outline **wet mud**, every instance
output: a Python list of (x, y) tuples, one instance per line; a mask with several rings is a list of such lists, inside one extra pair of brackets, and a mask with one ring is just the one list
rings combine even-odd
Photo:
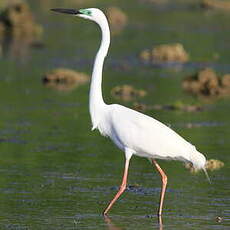
[[(218, 170), (224, 167), (224, 162), (221, 161), (216, 159), (209, 159), (211, 160), (207, 160), (206, 163), (205, 168), (210, 171), (213, 171)], [(200, 170), (195, 169), (190, 163), (186, 163), (185, 166), (185, 167), (189, 169), (191, 173), (196, 173), (200, 171)]]
[(123, 86), (118, 86), (114, 87), (111, 91), (111, 95), (116, 99), (128, 102), (128, 101), (132, 101), (138, 98), (143, 97), (147, 95), (147, 92), (145, 90), (141, 89), (135, 89), (133, 86), (129, 85), (121, 85)]
[(201, 3), (201, 7), (207, 9), (215, 9), (219, 10), (228, 11), (230, 10), (230, 2), (225, 0), (203, 0)]
[(150, 110), (158, 110), (173, 111), (177, 111), (192, 112), (196, 112), (203, 111), (204, 109), (204, 107), (200, 105), (193, 105), (185, 104), (181, 102), (175, 102), (175, 104), (162, 105), (158, 104), (153, 105), (149, 105), (142, 103), (135, 102), (134, 104), (133, 102), (133, 108), (139, 111), (144, 112)]
[(186, 91), (195, 95), (207, 97), (215, 97), (226, 96), (230, 95), (230, 74), (226, 74), (222, 76), (218, 76), (216, 72), (213, 69), (207, 68), (198, 72), (193, 75), (186, 77), (182, 82), (182, 88)]
[(124, 29), (128, 22), (128, 18), (124, 11), (117, 7), (108, 7), (106, 10), (106, 15), (107, 15), (111, 30), (112, 35), (117, 35), (122, 32), (123, 28)]
[(61, 91), (68, 91), (72, 90), (81, 85), (85, 84), (89, 82), (89, 77), (87, 74), (79, 72), (69, 69), (62, 68), (58, 68), (46, 73), (43, 77), (42, 81), (45, 86), (47, 87)]
[(151, 49), (147, 49), (143, 50), (140, 54), (140, 58), (142, 61), (149, 62), (178, 62), (183, 63), (188, 61), (189, 59), (189, 55), (185, 50), (182, 44), (177, 43), (175, 44), (166, 44), (157, 46)]
[(6, 4), (5, 8), (1, 9), (0, 16), (0, 42), (3, 48), (3, 54), (20, 57), (23, 56), (27, 56), (28, 50), (31, 46), (36, 47), (41, 47), (42, 43), (41, 42), (41, 37), (43, 33), (43, 27), (39, 24), (35, 22), (34, 16), (28, 4), (21, 0), (12, 1)]

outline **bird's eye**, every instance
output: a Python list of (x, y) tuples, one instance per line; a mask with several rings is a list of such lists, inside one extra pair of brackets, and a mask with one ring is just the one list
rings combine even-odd
[(92, 12), (90, 10), (82, 9), (80, 10), (79, 11), (79, 12), (85, 15), (91, 16), (92, 14)]
[(87, 10), (86, 13), (87, 15), (91, 15), (91, 11)]

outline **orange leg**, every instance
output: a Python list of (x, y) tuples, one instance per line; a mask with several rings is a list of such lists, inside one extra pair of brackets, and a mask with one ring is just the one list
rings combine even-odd
[(167, 177), (166, 175), (157, 162), (153, 159), (152, 158), (152, 162), (156, 167), (158, 171), (161, 176), (162, 180), (162, 185), (161, 194), (159, 208), (158, 212), (158, 216), (161, 216), (162, 214), (163, 201), (164, 201), (165, 192), (167, 184)]
[(107, 215), (108, 212), (116, 201), (121, 195), (125, 190), (127, 185), (127, 179), (128, 173), (129, 163), (130, 159), (126, 159), (125, 166), (125, 167), (122, 183), (119, 190), (113, 199), (112, 201), (111, 199), (111, 201), (105, 210), (104, 209), (103, 215)]

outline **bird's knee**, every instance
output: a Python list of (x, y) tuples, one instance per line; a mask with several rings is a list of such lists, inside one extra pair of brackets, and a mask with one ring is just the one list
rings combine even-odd
[(122, 185), (121, 184), (120, 189), (121, 192), (125, 191), (126, 187), (126, 185)]
[(162, 180), (164, 184), (167, 184), (168, 179), (166, 175), (164, 175), (166, 174), (162, 175)]

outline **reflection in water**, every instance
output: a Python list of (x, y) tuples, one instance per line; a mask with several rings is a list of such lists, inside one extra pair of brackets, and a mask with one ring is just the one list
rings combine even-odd
[[(104, 220), (108, 227), (108, 230), (124, 230), (120, 227), (118, 227), (115, 225), (114, 224), (111, 219), (112, 218), (109, 218), (106, 214), (104, 217)], [(158, 218), (158, 230), (163, 230), (163, 223), (162, 218), (160, 215)]]
[(110, 218), (106, 215), (105, 214), (104, 218), (106, 225), (107, 223), (108, 229), (109, 230), (122, 230), (122, 228), (115, 226)]
[(27, 57), (29, 53), (29, 49), (31, 40), (27, 38), (23, 39), (18, 39), (10, 36), (8, 37), (4, 37), (3, 41), (2, 42), (2, 54), (5, 56), (12, 58), (23, 58)]
[(163, 230), (163, 224), (162, 217), (160, 216), (158, 216), (158, 218), (159, 230)]

